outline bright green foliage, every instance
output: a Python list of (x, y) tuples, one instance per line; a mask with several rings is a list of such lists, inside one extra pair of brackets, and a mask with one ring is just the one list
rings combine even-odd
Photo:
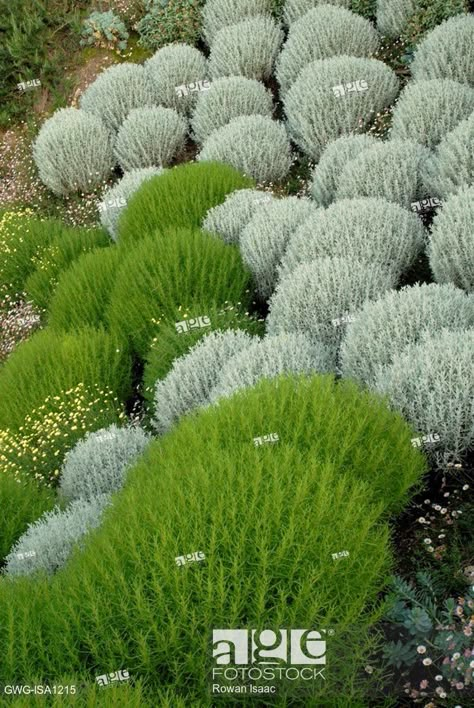
[(114, 166), (113, 141), (111, 134), (99, 115), (94, 115), (86, 111), (73, 108), (62, 108), (57, 111), (42, 126), (33, 146), (33, 155), (41, 181), (57, 195), (64, 196), (74, 192), (91, 192), (109, 177)]
[(181, 86), (185, 86), (206, 79), (208, 74), (207, 60), (199, 50), (186, 44), (171, 44), (160, 49), (149, 59), (145, 63), (145, 73), (154, 86), (157, 103), (182, 113), (191, 113), (196, 101), (197, 92), (191, 92), (187, 95), (179, 96), (176, 89)]
[(394, 356), (402, 352), (405, 347), (419, 341), (422, 336), (429, 333), (436, 334), (442, 329), (455, 330), (474, 326), (474, 299), (452, 285), (417, 285), (390, 292), (374, 302), (366, 303), (357, 314), (356, 321), (348, 326), (341, 350), (342, 371), (344, 376), (373, 387), (379, 370), (390, 365)]
[(417, 8), (417, 0), (377, 0), (377, 28), (383, 35), (394, 38), (402, 35), (407, 25), (409, 20), (414, 14)]
[(428, 251), (430, 263), (435, 279), (439, 283), (451, 283), (469, 292), (474, 292), (474, 185), (460, 191), (445, 201), (441, 210), (435, 217), (432, 226)]
[(390, 138), (402, 140), (412, 140), (432, 149), (452, 130), (457, 126), (459, 122), (468, 117), (474, 110), (474, 90), (468, 86), (451, 80), (436, 80), (420, 81), (409, 83), (400, 96), (393, 111), (393, 118)]
[(259, 115), (237, 117), (226, 125), (212, 133), (205, 142), (198, 157), (199, 161), (213, 161), (227, 163), (236, 169), (260, 182), (272, 182), (282, 180), (289, 172), (292, 162), (291, 145), (284, 125), (267, 117)]
[(283, 38), (283, 32), (272, 17), (258, 16), (243, 20), (235, 24), (225, 27), (217, 33), (212, 45), (209, 60), (209, 71), (213, 80), (224, 76), (241, 75), (251, 79), (265, 80), (270, 78)]
[(200, 228), (202, 220), (209, 209), (223, 202), (227, 194), (238, 189), (254, 187), (254, 181), (242, 175), (228, 165), (209, 163), (188, 163), (168, 171), (159, 177), (148, 180), (131, 198), (119, 222), (118, 231), (120, 243), (133, 243), (147, 235), (158, 231), (165, 232), (171, 228), (189, 227)]
[(415, 81), (433, 79), (450, 79), (474, 86), (474, 64), (472, 55), (474, 44), (474, 15), (460, 15), (451, 18), (439, 25), (428, 34), (418, 47), (411, 68), (411, 72)]
[[(396, 74), (385, 64), (379, 60), (354, 57), (340, 56), (311, 63), (301, 71), (297, 79), (284, 98), (284, 106), (288, 121), (288, 130), (293, 141), (312, 159), (318, 161), (326, 145), (342, 135), (362, 131), (379, 111), (391, 104), (398, 92), (399, 84)], [(339, 88), (358, 81), (365, 81), (367, 89), (338, 96)]]
[(191, 123), (194, 140), (201, 144), (209, 137), (212, 132), (227, 124), (234, 118), (246, 115), (261, 115), (271, 118), (273, 111), (273, 96), (260, 82), (240, 76), (232, 76), (219, 79), (212, 82), (210, 90), (199, 94)]
[(147, 106), (152, 106), (159, 102), (159, 96), (155, 87), (147, 75), (143, 66), (130, 63), (123, 63), (106, 68), (88, 87), (82, 95), (80, 101), (80, 107), (85, 111), (100, 117), (110, 130), (117, 131), (129, 113), (132, 109)]
[(159, 107), (136, 108), (129, 113), (119, 130), (114, 149), (115, 156), (120, 166), (124, 171), (142, 168), (167, 166), (171, 163), (178, 153), (183, 150), (186, 140), (188, 127), (186, 121), (173, 109)]
[(162, 233), (158, 233), (143, 239), (129, 251), (116, 275), (116, 281), (106, 314), (111, 328), (119, 336), (128, 338), (134, 351), (144, 358), (162, 320), (180, 321), (179, 307), (188, 307), (194, 303), (202, 303), (204, 316), (206, 304), (224, 305), (226, 301), (233, 302), (243, 301), (245, 307), (250, 299), (249, 290), (250, 274), (244, 266), (236, 248), (198, 230), (177, 229)]
[(239, 0), (239, 3), (234, 0), (206, 0), (202, 13), (203, 17), (203, 34), (207, 44), (211, 46), (218, 32), (225, 27), (235, 24), (246, 18), (262, 15), (270, 15), (272, 6), (271, 0)]
[(459, 123), (457, 127), (445, 136), (438, 146), (436, 151), (427, 162), (423, 178), (427, 193), (433, 196), (444, 198), (456, 193), (465, 188), (474, 185), (474, 111), (470, 117)]
[(360, 57), (369, 57), (375, 53), (379, 45), (379, 38), (378, 34), (370, 22), (342, 7), (337, 7), (330, 5), (321, 5), (313, 9), (291, 25), (287, 40), (283, 47), (277, 63), (276, 74), (282, 92), (285, 93), (295, 81), (303, 68), (314, 61), (328, 58), (339, 55), (346, 55)]
[(286, 25), (289, 26), (294, 22), (298, 20), (306, 14), (307, 12), (321, 4), (327, 4), (334, 5), (348, 9), (351, 7), (351, 0), (285, 0), (283, 17)]
[(376, 14), (376, 10), (377, 0), (351, 0), (350, 8), (353, 12), (361, 15), (366, 18), (371, 20), (375, 20)]
[(410, 17), (401, 38), (411, 46), (418, 44), (423, 36), (432, 30), (445, 20), (461, 13), (469, 13), (469, 0), (416, 0), (416, 8), (414, 14)]
[(195, 44), (199, 37), (201, 28), (201, 8), (202, 0), (166, 0), (165, 3), (159, 0), (155, 0), (154, 4), (149, 7), (149, 11), (137, 24), (136, 28), (140, 36), (139, 44), (152, 50), (158, 49), (172, 43), (186, 43), (191, 45)]
[(202, 225), (203, 229), (219, 236), (227, 243), (238, 243), (242, 232), (253, 216), (255, 212), (260, 206), (273, 200), (273, 193), (254, 189), (238, 189), (228, 195), (223, 203), (210, 209), (206, 215)]
[(111, 48), (116, 48), (122, 51), (126, 49), (129, 34), (123, 21), (112, 10), (105, 12), (92, 12), (84, 22), (81, 35), (81, 45), (100, 45), (104, 43)]

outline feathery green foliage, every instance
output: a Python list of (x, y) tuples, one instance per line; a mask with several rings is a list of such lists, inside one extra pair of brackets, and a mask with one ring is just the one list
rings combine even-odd
[(460, 122), (457, 127), (445, 136), (438, 146), (435, 152), (426, 163), (423, 178), (427, 192), (432, 196), (444, 198), (452, 195), (474, 184), (474, 111), (467, 119)]
[[(173, 43), (186, 43), (192, 46), (198, 41), (201, 29), (201, 7), (203, 0), (150, 0), (146, 6), (149, 11), (145, 14), (135, 26), (136, 31), (140, 34), (139, 44), (154, 51), (160, 48)], [(139, 10), (139, 14), (143, 15), (143, 0)]]
[(459, 15), (446, 20), (430, 32), (418, 46), (414, 59), (411, 65), (411, 72), (415, 81), (434, 79), (449, 79), (474, 86), (474, 64), (472, 55), (474, 43), (474, 15)]
[(286, 25), (289, 26), (294, 22), (298, 20), (306, 14), (307, 12), (321, 4), (327, 4), (334, 5), (348, 9), (351, 7), (351, 0), (285, 0), (283, 16)]
[(271, 0), (241, 0), (237, 3), (233, 0), (206, 0), (202, 11), (203, 21), (203, 35), (207, 44), (211, 46), (218, 32), (225, 27), (235, 24), (246, 18), (271, 14), (272, 6)]
[(168, 108), (172, 108), (182, 113), (191, 113), (196, 101), (197, 92), (192, 92), (187, 95), (179, 96), (176, 90), (179, 86), (185, 86), (206, 79), (208, 75), (208, 65), (205, 56), (197, 49), (186, 44), (179, 43), (166, 45), (160, 49), (149, 59), (145, 63), (145, 73), (154, 86), (157, 103)]
[(225, 242), (231, 244), (237, 244), (244, 229), (260, 206), (273, 200), (273, 193), (254, 189), (237, 189), (226, 196), (225, 201), (209, 210), (202, 223), (202, 228), (206, 231), (217, 235)]

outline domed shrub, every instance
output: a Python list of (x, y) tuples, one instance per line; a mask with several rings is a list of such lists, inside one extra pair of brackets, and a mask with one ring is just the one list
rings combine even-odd
[(162, 320), (177, 322), (181, 320), (179, 308), (202, 304), (202, 315), (206, 314), (206, 305), (224, 305), (227, 301), (234, 302), (242, 301), (246, 307), (250, 299), (249, 289), (250, 274), (244, 266), (236, 247), (226, 245), (216, 238), (202, 232), (183, 229), (147, 237), (130, 250), (117, 273), (106, 316), (111, 328), (119, 336), (128, 338), (134, 351), (144, 358)]
[(5, 573), (10, 576), (30, 575), (39, 571), (51, 574), (64, 566), (76, 546), (89, 531), (99, 526), (104, 509), (110, 502), (109, 495), (103, 495), (87, 500), (80, 499), (71, 503), (64, 511), (57, 507), (51, 511), (45, 512), (39, 520), (29, 525), (28, 529), (13, 547), (6, 559)]
[(321, 5), (311, 10), (291, 25), (287, 40), (283, 47), (277, 63), (276, 74), (281, 89), (284, 94), (296, 80), (302, 69), (312, 62), (340, 55), (360, 57), (368, 57), (375, 53), (379, 45), (379, 37), (371, 22), (343, 8), (330, 5)]
[(318, 206), (327, 206), (334, 200), (340, 175), (346, 165), (360, 153), (369, 149), (378, 143), (377, 139), (369, 134), (343, 136), (329, 143), (323, 152), (321, 158), (312, 175), (311, 196)]
[[(370, 123), (376, 113), (392, 103), (398, 92), (398, 80), (394, 72), (382, 62), (374, 59), (343, 56), (313, 62), (303, 69), (285, 96), (284, 103), (290, 137), (313, 160), (319, 160), (325, 146), (342, 135), (360, 131)], [(356, 82), (365, 81), (366, 90), (352, 90), (347, 92), (348, 85), (352, 85), (352, 89), (356, 89)]]
[(102, 494), (110, 494), (122, 488), (128, 469), (142, 453), (150, 441), (150, 437), (140, 427), (128, 427), (120, 428), (113, 426), (89, 434), (83, 439), (67, 454), (63, 465), (59, 490), (61, 497), (69, 501), (82, 499), (91, 500)]
[(147, 75), (142, 65), (129, 63), (123, 63), (109, 67), (103, 71), (85, 91), (80, 99), (80, 108), (89, 113), (98, 116), (110, 130), (117, 131), (131, 110), (146, 106), (153, 106), (161, 101), (155, 87)]
[(426, 161), (430, 155), (428, 149), (417, 143), (406, 140), (393, 140), (376, 145), (367, 151), (359, 153), (355, 158), (346, 165), (339, 179), (336, 195), (337, 199), (361, 197), (378, 197), (410, 209), (412, 204), (425, 196), (423, 177)]
[(101, 204), (99, 205), (101, 225), (105, 228), (113, 240), (117, 240), (117, 228), (119, 218), (130, 197), (146, 180), (163, 172), (162, 168), (152, 167), (147, 167), (126, 172), (119, 182), (104, 192)]
[(198, 408), (208, 404), (211, 390), (215, 387), (222, 369), (231, 357), (243, 349), (249, 347), (253, 339), (248, 333), (238, 330), (228, 330), (223, 332), (217, 331), (206, 335), (183, 356), (176, 360), (168, 374), (156, 383), (154, 398), (155, 408), (153, 420), (153, 426), (159, 434), (164, 434), (184, 415), (189, 413)]
[(148, 108), (138, 108), (130, 112), (119, 130), (114, 150), (118, 162), (123, 171), (156, 166), (169, 165), (179, 152), (183, 150), (186, 140), (188, 127), (186, 121), (174, 110), (161, 107), (152, 107)]
[(232, 356), (224, 365), (218, 376), (217, 384), (210, 393), (211, 404), (224, 397), (232, 396), (235, 392), (244, 388), (251, 388), (263, 378), (272, 378), (285, 373), (303, 374), (320, 373), (328, 373), (332, 370), (334, 362), (328, 350), (322, 344), (313, 342), (304, 334), (288, 334), (284, 333), (252, 342), (249, 346)]
[(254, 189), (238, 189), (228, 195), (223, 203), (216, 206), (209, 210), (202, 224), (202, 228), (206, 231), (218, 235), (227, 243), (238, 243), (242, 232), (245, 227), (251, 219), (257, 209), (262, 205), (272, 201), (274, 197), (272, 193)]
[(212, 82), (210, 90), (199, 94), (191, 123), (195, 141), (201, 144), (209, 137), (212, 132), (222, 127), (235, 118), (248, 115), (260, 115), (271, 118), (273, 111), (273, 101), (272, 94), (260, 82), (240, 76), (223, 77)]
[(165, 172), (158, 177), (149, 180), (132, 196), (119, 220), (118, 230), (119, 242), (133, 244), (143, 237), (158, 231), (166, 232), (171, 228), (200, 228), (202, 220), (209, 209), (223, 202), (227, 194), (239, 189), (254, 187), (254, 181), (240, 174), (230, 166), (216, 163), (188, 163)]
[(280, 277), (284, 277), (293, 271), (299, 264), (323, 257), (341, 257), (349, 260), (353, 258), (361, 262), (381, 264), (396, 280), (412, 265), (425, 245), (426, 233), (421, 221), (416, 215), (397, 205), (382, 199), (364, 198), (365, 199), (342, 200), (334, 203), (325, 210), (319, 209), (294, 231), (281, 262)]
[(292, 235), (302, 222), (306, 221), (317, 210), (315, 206), (310, 200), (293, 197), (288, 197), (283, 199), (273, 200), (266, 204), (261, 204), (255, 214), (242, 232), (240, 239), (240, 249), (243, 261), (249, 268), (252, 273), (260, 296), (265, 299), (269, 297), (275, 288), (278, 276), (278, 267), (285, 252)]
[(190, 113), (195, 104), (198, 93), (194, 91), (186, 93), (187, 89), (179, 91), (179, 87), (187, 87), (191, 84), (207, 79), (208, 67), (206, 58), (198, 49), (183, 43), (165, 45), (160, 49), (149, 59), (145, 63), (145, 70), (147, 76), (153, 84), (157, 98), (157, 103), (176, 110), (181, 113)]
[(474, 109), (474, 91), (469, 86), (450, 80), (432, 80), (409, 83), (401, 94), (393, 111), (393, 118), (390, 138), (402, 140), (412, 140), (433, 149), (445, 136), (449, 132), (455, 128), (460, 121), (468, 117)]
[(208, 45), (211, 46), (218, 32), (225, 27), (235, 24), (246, 18), (264, 15), (270, 15), (272, 10), (272, 4), (271, 0), (241, 0), (237, 3), (233, 0), (206, 0), (202, 11), (203, 23), (203, 35)]
[(474, 185), (474, 111), (470, 117), (459, 123), (457, 127), (445, 136), (438, 146), (437, 150), (426, 163), (423, 178), (427, 193), (433, 196), (444, 198), (458, 192), (462, 189)]
[(350, 9), (351, 5), (351, 0), (285, 0), (283, 15), (284, 20), (286, 25), (289, 26), (293, 23), (298, 20), (315, 7), (321, 4), (327, 5), (328, 4)]
[(408, 22), (417, 10), (418, 0), (377, 0), (377, 28), (383, 35), (394, 38), (401, 36), (407, 26)]
[(474, 387), (474, 329), (465, 330), (446, 330), (424, 337), (422, 341), (394, 355), (391, 367), (380, 372), (376, 385), (377, 389), (388, 396), (392, 406), (403, 414), (420, 435), (437, 434), (440, 440), (435, 451), (441, 450), (441, 462), (457, 460), (474, 445), (474, 406), (472, 394)]
[(474, 299), (451, 285), (417, 285), (390, 292), (374, 302), (366, 303), (357, 314), (356, 320), (349, 325), (341, 349), (341, 363), (343, 375), (373, 388), (379, 370), (390, 365), (395, 355), (401, 353), (407, 345), (416, 343), (426, 333), (437, 333), (443, 328), (451, 330), (474, 327)]
[(292, 164), (291, 147), (284, 125), (267, 117), (256, 115), (242, 117), (233, 119), (230, 123), (215, 131), (206, 140), (198, 157), (199, 161), (213, 161), (226, 163), (238, 170), (260, 182), (281, 181), (288, 173)]
[(33, 145), (33, 156), (41, 181), (52, 191), (61, 197), (74, 192), (91, 192), (110, 176), (115, 162), (113, 152), (113, 140), (111, 134), (100, 118), (85, 111), (72, 108), (59, 109), (43, 124)]
[(395, 279), (381, 265), (363, 263), (354, 259), (332, 258), (320, 258), (298, 266), (287, 276), (280, 281), (270, 301), (270, 311), (267, 321), (267, 333), (271, 335), (287, 332), (298, 332), (305, 333), (313, 339), (329, 346), (335, 356), (343, 334), (344, 326), (340, 326), (341, 319), (354, 313), (367, 300), (375, 299), (395, 285)]
[(474, 292), (474, 185), (452, 196), (444, 202), (443, 207), (435, 217), (431, 231), (428, 253), (431, 267), (436, 281), (440, 283), (451, 283), (470, 292)]
[(224, 76), (241, 75), (251, 79), (264, 80), (269, 79), (272, 74), (275, 61), (283, 39), (283, 32), (272, 17), (256, 16), (225, 27), (217, 33), (212, 44), (209, 60), (209, 71), (213, 80)]
[(452, 17), (439, 25), (429, 33), (417, 48), (414, 59), (411, 65), (411, 72), (415, 81), (434, 79), (450, 79), (474, 86), (474, 64), (472, 60), (472, 49), (474, 42), (474, 16), (471, 14)]

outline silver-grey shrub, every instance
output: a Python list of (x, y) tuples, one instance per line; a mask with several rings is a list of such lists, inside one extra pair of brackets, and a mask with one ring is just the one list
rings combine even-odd
[(384, 35), (390, 37), (399, 37), (405, 30), (410, 19), (416, 11), (418, 3), (417, 0), (377, 0), (376, 7), (376, 11), (377, 29)]
[(205, 336), (183, 356), (175, 360), (172, 368), (165, 378), (157, 382), (155, 392), (155, 413), (152, 423), (158, 434), (164, 434), (184, 415), (198, 408), (208, 404), (210, 391), (216, 384), (219, 373), (226, 362), (234, 355), (251, 344), (253, 338), (245, 332), (237, 330), (228, 330), (224, 332), (215, 331)]
[(323, 152), (320, 160), (312, 173), (311, 196), (318, 206), (328, 206), (335, 198), (339, 178), (345, 166), (361, 152), (365, 151), (378, 144), (378, 140), (370, 135), (360, 134), (362, 135), (353, 135), (343, 136), (329, 143)]
[(313, 212), (318, 211), (317, 207), (309, 199), (301, 199), (294, 196), (281, 199), (277, 199), (261, 205), (242, 232), (240, 238), (240, 249), (243, 260), (247, 265), (252, 273), (259, 293), (262, 298), (267, 299), (272, 293), (276, 285), (278, 274), (278, 267), (285, 252), (292, 235), (302, 222), (307, 220)]
[(57, 195), (64, 196), (77, 191), (91, 192), (111, 175), (115, 162), (113, 151), (113, 137), (102, 121), (96, 116), (74, 108), (64, 108), (57, 111), (43, 124), (33, 145), (33, 155), (42, 183)]
[(201, 144), (215, 130), (225, 125), (235, 118), (246, 115), (262, 115), (271, 118), (273, 113), (273, 98), (271, 92), (267, 90), (263, 84), (255, 80), (240, 76), (232, 76), (218, 79), (212, 82), (210, 89), (199, 94), (191, 122), (194, 140)]
[(425, 337), (417, 345), (408, 346), (403, 352), (396, 354), (390, 367), (380, 372), (376, 386), (377, 390), (388, 396), (391, 406), (402, 413), (420, 435), (439, 434), (439, 442), (433, 450), (439, 464), (444, 466), (448, 462), (458, 462), (467, 451), (473, 448), (474, 440), (474, 329), (462, 330), (444, 330)]
[(311, 62), (339, 55), (347, 55), (361, 57), (369, 57), (377, 51), (379, 44), (379, 36), (377, 32), (369, 21), (343, 8), (329, 5), (321, 5), (311, 10), (291, 25), (287, 40), (283, 47), (276, 66), (276, 76), (283, 93), (287, 91), (297, 78), (301, 70)]
[(393, 140), (379, 143), (366, 151), (360, 153), (346, 165), (340, 176), (336, 195), (337, 199), (375, 196), (397, 203), (410, 210), (412, 204), (425, 196), (423, 181), (426, 161), (430, 156), (430, 151), (418, 143), (406, 140)]
[(197, 99), (198, 92), (194, 91), (180, 97), (176, 89), (181, 86), (185, 86), (208, 78), (208, 64), (206, 58), (198, 49), (183, 43), (167, 45), (159, 49), (144, 65), (146, 74), (153, 85), (157, 96), (157, 103), (166, 107), (174, 109), (181, 113), (188, 114), (193, 110)]
[(377, 375), (381, 369), (390, 365), (395, 355), (400, 353), (407, 345), (416, 343), (424, 333), (435, 333), (444, 328), (455, 329), (474, 326), (474, 299), (452, 285), (417, 284), (397, 291), (390, 292), (374, 302), (366, 303), (357, 314), (356, 320), (348, 326), (341, 350), (341, 364), (343, 375), (348, 378), (352, 378), (373, 388)]
[(215, 161), (229, 164), (239, 171), (253, 178), (258, 182), (270, 182), (282, 180), (289, 172), (292, 162), (292, 154), (290, 142), (283, 124), (263, 116), (255, 115), (236, 118), (226, 125), (212, 133), (204, 143), (197, 159), (201, 161)]
[(168, 166), (179, 153), (184, 149), (188, 130), (187, 122), (177, 111), (159, 106), (134, 109), (129, 114), (119, 130), (115, 145), (115, 156), (123, 171), (148, 167)]
[(283, 12), (283, 18), (286, 25), (289, 26), (303, 16), (309, 11), (320, 4), (340, 6), (349, 9), (351, 5), (351, 0), (285, 0)]
[(366, 300), (375, 299), (395, 285), (395, 281), (383, 267), (377, 264), (362, 263), (353, 259), (331, 258), (320, 258), (298, 266), (288, 275), (280, 281), (270, 301), (270, 310), (266, 324), (266, 331), (270, 336), (284, 332), (298, 332), (306, 334), (313, 340), (326, 344), (334, 356), (339, 347), (345, 326), (335, 326), (334, 321), (352, 314), (362, 306)]
[(433, 221), (428, 249), (428, 253), (431, 269), (437, 283), (451, 283), (469, 292), (474, 292), (474, 185), (460, 191), (446, 200), (442, 208), (436, 215)]
[(283, 38), (283, 32), (272, 17), (259, 16), (250, 18), (224, 28), (218, 32), (212, 45), (209, 60), (209, 66), (210, 74), (213, 80), (224, 76), (241, 75), (252, 79), (261, 80), (270, 78)]
[(127, 471), (133, 463), (144, 450), (151, 438), (139, 427), (133, 426), (120, 428), (114, 425), (89, 434), (77, 443), (73, 449), (67, 454), (61, 470), (59, 493), (65, 500), (72, 501), (78, 499), (90, 500), (102, 494), (111, 494), (121, 489), (125, 481)]
[(474, 184), (474, 112), (468, 118), (460, 122), (456, 128), (446, 135), (425, 165), (424, 184), (429, 195), (444, 198), (458, 192), (459, 190)]
[(408, 84), (401, 94), (394, 108), (391, 132), (391, 139), (412, 140), (433, 149), (447, 134), (474, 111), (474, 90), (465, 84), (446, 79), (442, 80), (434, 79), (426, 81), (419, 81)]
[(398, 281), (401, 275), (412, 266), (424, 247), (427, 235), (425, 228), (418, 216), (399, 206), (383, 199), (371, 198), (361, 198), (350, 200), (341, 200), (324, 209), (319, 209), (294, 231), (281, 262), (280, 277), (285, 277), (301, 263), (328, 256), (355, 259), (362, 262), (380, 264)]
[(101, 118), (110, 130), (117, 131), (131, 110), (135, 108), (155, 105), (158, 101), (158, 97), (153, 85), (149, 80), (142, 65), (127, 63), (122, 63), (108, 68), (100, 74), (88, 87), (80, 98), (80, 108)]
[[(39, 520), (29, 525), (27, 529), (14, 546), (7, 557), (4, 571), (7, 575), (14, 576), (29, 575), (39, 571), (52, 574), (64, 566), (76, 546), (80, 547), (84, 538), (89, 531), (99, 526), (104, 509), (110, 502), (110, 495), (101, 495), (93, 499), (87, 500), (80, 499), (71, 503), (66, 509), (62, 510), (58, 507), (45, 513)], [(22, 558), (17, 555), (29, 553), (35, 554)]]
[(223, 241), (229, 244), (238, 244), (242, 231), (262, 204), (266, 204), (274, 199), (272, 193), (254, 189), (239, 189), (229, 194), (223, 203), (214, 207), (208, 211), (202, 224), (202, 228), (209, 233), (216, 234), (221, 237)]
[[(399, 84), (396, 74), (383, 62), (373, 59), (344, 56), (332, 58), (313, 62), (303, 69), (295, 82), (284, 97), (284, 104), (290, 136), (300, 149), (314, 160), (318, 161), (326, 145), (342, 135), (362, 131), (379, 111), (391, 104), (398, 92)], [(355, 92), (338, 97), (334, 94), (333, 87), (352, 83), (360, 80), (367, 81), (368, 90)]]
[(415, 81), (431, 79), (450, 79), (474, 86), (474, 14), (462, 14), (450, 18), (440, 24), (427, 35), (418, 46), (410, 70)]
[(118, 234), (117, 230), (119, 219), (127, 202), (130, 198), (141, 186), (145, 181), (163, 172), (164, 169), (153, 167), (127, 171), (123, 176), (116, 184), (104, 192), (100, 206), (100, 218), (102, 226), (107, 230), (113, 240), (117, 240)]
[(202, 11), (203, 25), (203, 35), (208, 46), (211, 46), (217, 33), (223, 28), (237, 23), (246, 18), (262, 15), (270, 15), (272, 10), (272, 0), (232, 0), (206, 0), (205, 4)]
[(274, 336), (267, 336), (263, 339), (254, 342), (247, 348), (241, 351), (230, 359), (223, 367), (217, 384), (210, 394), (210, 401), (214, 404), (219, 398), (232, 396), (236, 391), (253, 386), (263, 378), (273, 378), (281, 374), (290, 373), (300, 374), (323, 373), (330, 373), (334, 368), (334, 361), (329, 350), (322, 343), (313, 342), (303, 333), (284, 333)]

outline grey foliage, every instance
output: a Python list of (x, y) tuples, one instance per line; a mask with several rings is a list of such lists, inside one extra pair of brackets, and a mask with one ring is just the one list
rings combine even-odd
[(324, 4), (339, 6), (349, 9), (351, 5), (351, 0), (285, 0), (283, 12), (284, 23), (288, 26), (302, 17), (310, 10), (319, 5)]
[(261, 115), (272, 118), (273, 109), (273, 98), (271, 92), (267, 90), (263, 84), (255, 80), (240, 76), (232, 76), (218, 79), (213, 81), (209, 90), (199, 94), (191, 122), (194, 140), (202, 144), (213, 131), (225, 125), (235, 118), (247, 115)]
[(396, 291), (390, 292), (374, 302), (366, 303), (357, 314), (356, 320), (348, 326), (341, 350), (341, 363), (343, 375), (348, 378), (352, 378), (373, 388), (379, 371), (390, 365), (395, 355), (401, 353), (406, 346), (418, 342), (424, 333), (436, 333), (443, 329), (469, 328), (474, 326), (474, 299), (452, 285), (418, 284)]
[(115, 163), (113, 152), (113, 139), (110, 132), (99, 118), (84, 111), (71, 108), (64, 108), (57, 111), (43, 124), (33, 145), (33, 156), (42, 182), (57, 195), (64, 196), (77, 191), (90, 192), (110, 176)]
[(258, 291), (262, 298), (268, 298), (275, 288), (278, 275), (278, 267), (285, 252), (291, 237), (294, 232), (302, 222), (309, 218), (311, 214), (317, 210), (316, 206), (309, 200), (295, 197), (289, 197), (282, 199), (276, 199), (260, 206), (242, 232), (240, 238), (240, 249), (243, 260), (252, 272)]
[[(5, 573), (10, 576), (30, 575), (39, 571), (51, 574), (63, 567), (77, 545), (81, 546), (84, 538), (89, 531), (99, 526), (104, 509), (110, 502), (110, 497), (106, 495), (102, 495), (90, 500), (79, 499), (73, 502), (63, 511), (57, 506), (51, 511), (47, 512), (37, 521), (29, 525), (26, 531), (13, 547), (6, 559)], [(31, 554), (26, 556), (22, 558), (20, 554)]]
[(237, 23), (246, 18), (262, 15), (271, 15), (272, 5), (271, 0), (237, 0), (206, 0), (205, 4), (202, 11), (203, 23), (203, 34), (207, 44), (211, 46), (217, 33), (223, 28)]
[(440, 24), (427, 35), (418, 46), (411, 67), (411, 72), (415, 81), (433, 79), (450, 79), (474, 86), (474, 14), (462, 14), (450, 18)]
[(284, 126), (280, 123), (264, 116), (255, 115), (236, 118), (226, 125), (212, 133), (205, 142), (197, 159), (203, 161), (209, 160), (226, 163), (238, 170), (260, 182), (270, 182), (282, 180), (289, 172), (292, 162), (291, 146)]
[(446, 135), (426, 164), (423, 178), (427, 193), (431, 196), (444, 198), (456, 193), (461, 189), (474, 185), (474, 112), (468, 118), (460, 122), (455, 129)]
[(216, 384), (219, 373), (229, 358), (250, 345), (254, 338), (242, 330), (228, 330), (224, 332), (216, 331), (205, 336), (183, 356), (175, 360), (172, 369), (165, 378), (157, 382), (155, 392), (155, 414), (152, 422), (158, 434), (164, 434), (184, 415), (200, 407), (208, 404), (210, 392)]
[(301, 70), (311, 62), (339, 55), (347, 55), (359, 57), (369, 57), (377, 51), (379, 44), (379, 36), (377, 32), (369, 21), (343, 8), (330, 5), (320, 5), (307, 13), (291, 25), (287, 40), (283, 47), (276, 66), (276, 77), (284, 94), (296, 80)]
[(119, 427), (113, 425), (107, 428), (88, 434), (69, 451), (62, 466), (59, 491), (61, 496), (68, 501), (79, 499), (91, 500), (102, 494), (110, 494), (119, 490), (123, 485), (129, 468), (143, 451), (150, 441), (150, 436), (138, 427)]
[(196, 103), (198, 92), (191, 92), (187, 95), (179, 96), (176, 88), (182, 86), (186, 86), (208, 78), (208, 66), (206, 58), (198, 49), (183, 43), (168, 44), (161, 48), (149, 59), (145, 63), (145, 73), (153, 85), (157, 96), (157, 102), (165, 107), (174, 109), (181, 113), (190, 114)]
[(226, 243), (233, 244), (239, 243), (240, 237), (243, 230), (261, 205), (268, 203), (274, 198), (272, 194), (261, 190), (251, 189), (239, 189), (229, 194), (223, 203), (213, 208), (208, 211), (202, 225), (203, 230), (219, 235)]
[(406, 28), (409, 20), (415, 12), (418, 4), (416, 0), (377, 0), (376, 8), (377, 28), (383, 35), (394, 38), (400, 36)]
[[(305, 67), (284, 97), (284, 105), (288, 123), (288, 131), (293, 141), (311, 158), (318, 161), (325, 147), (340, 136), (362, 131), (369, 123), (375, 114), (392, 103), (398, 93), (399, 83), (395, 73), (383, 62), (373, 59), (344, 56), (332, 58), (313, 62)], [(358, 81), (366, 81), (367, 90), (349, 92), (342, 96), (336, 96), (336, 87), (354, 84)]]

